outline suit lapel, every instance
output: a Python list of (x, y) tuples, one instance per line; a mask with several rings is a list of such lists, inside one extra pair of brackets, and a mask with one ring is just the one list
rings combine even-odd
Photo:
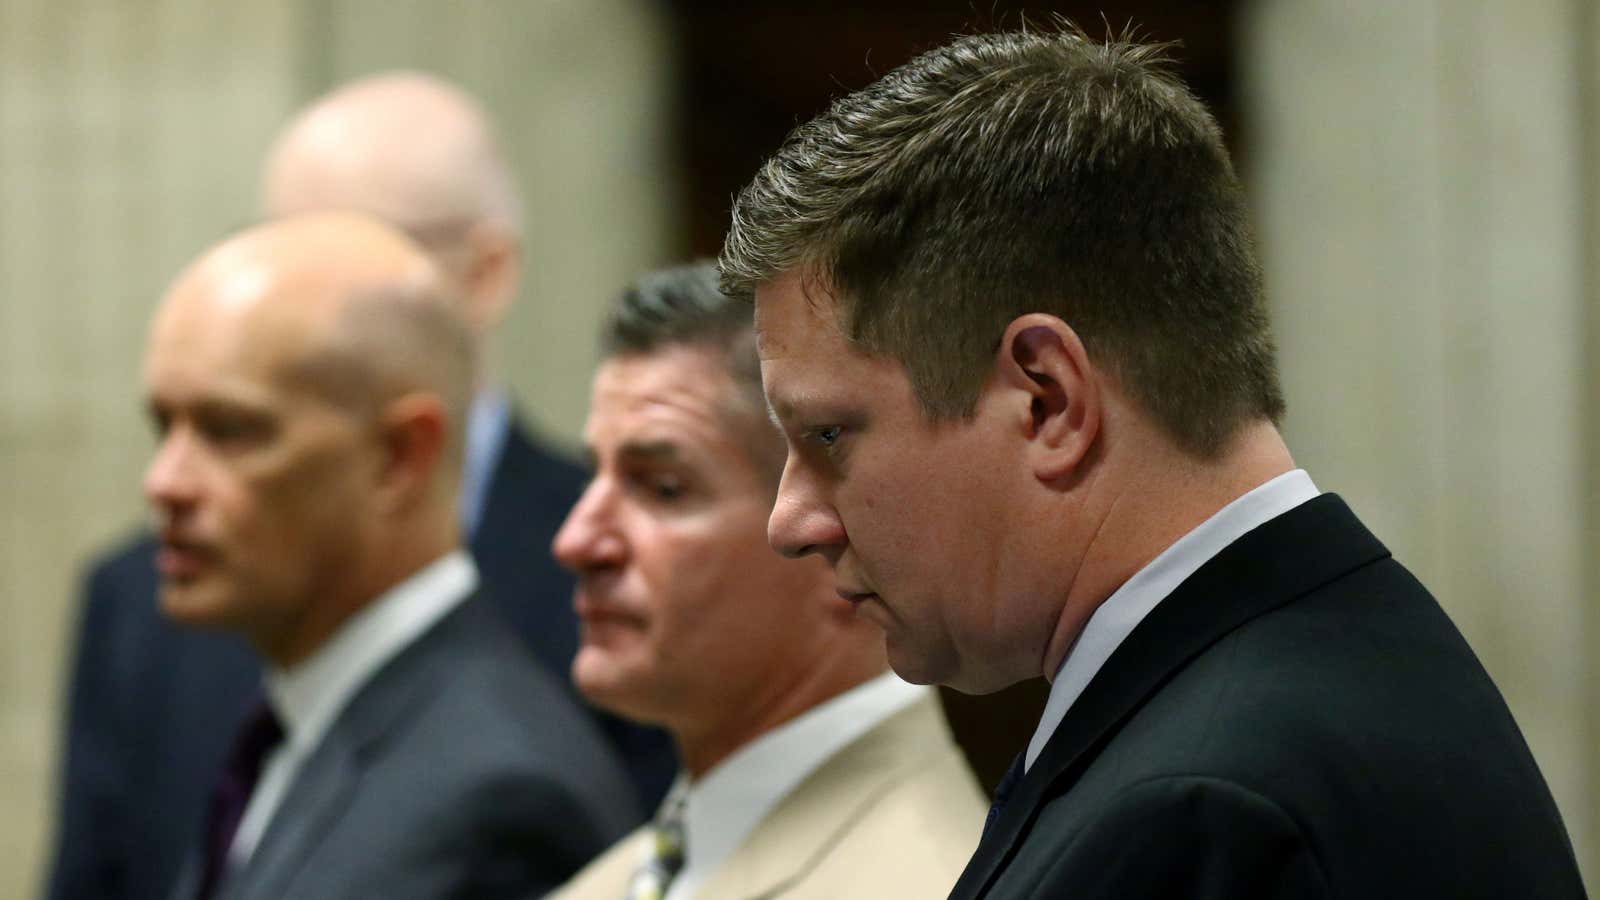
[(200, 864), (198, 852), (196, 848), (187, 854), (181, 866), (174, 886), (169, 895), (172, 900), (193, 900), (200, 886)]
[(1123, 723), (1187, 663), (1236, 628), (1347, 573), (1388, 556), (1388, 552), (1336, 495), (1324, 494), (1248, 532), (1201, 567), (1150, 613), (1117, 649), (1068, 712), (979, 847), (951, 895), (951, 900), (981, 897), (1030, 830), (1044, 802), (1067, 792)]
[(352, 800), (366, 766), (408, 719), (407, 713), (418, 708), (444, 683), (451, 646), (460, 641), (472, 641), (471, 630), (481, 626), (480, 600), (474, 595), (448, 614), (377, 671), (349, 702), (297, 773), (248, 863), (225, 882), (217, 900), (277, 900), (287, 895), (295, 877)]
[(574, 465), (537, 447), (520, 420), (513, 415), (470, 549), (476, 561), (492, 605), (532, 651), (537, 660), (567, 685), (570, 665), (577, 651), (578, 625), (572, 606), (573, 577), (555, 562), (549, 551), (550, 542), (581, 493), (585, 475)]
[(484, 505), (471, 538), (475, 555), (478, 551), (480, 542), (489, 537), (505, 532), (508, 526), (514, 526), (515, 504), (510, 501), (526, 494), (530, 477), (531, 462), (535, 452), (526, 430), (513, 410), (510, 414), (502, 443), (488, 480), (484, 495)]
[(752, 900), (777, 895), (814, 869), (880, 798), (950, 745), (936, 698), (931, 694), (884, 721), (823, 764), (768, 813), (751, 834), (695, 895), (701, 900)]
[(290, 885), (323, 837), (349, 803), (360, 776), (360, 770), (347, 738), (336, 730), (329, 733), (298, 774), (248, 863), (224, 883), (218, 900), (265, 900), (289, 896)]

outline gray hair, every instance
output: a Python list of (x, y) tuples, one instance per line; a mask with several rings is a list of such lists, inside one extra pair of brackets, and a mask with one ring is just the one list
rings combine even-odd
[(607, 358), (628, 355), (648, 355), (673, 346), (697, 346), (718, 353), (736, 387), (735, 395), (725, 404), (724, 417), (737, 432), (758, 469), (768, 476), (774, 489), (781, 474), (785, 450), (780, 436), (767, 415), (754, 333), (752, 308), (720, 291), (716, 265), (708, 259), (657, 271), (639, 278), (622, 293), (605, 322), (601, 337), (601, 352)]

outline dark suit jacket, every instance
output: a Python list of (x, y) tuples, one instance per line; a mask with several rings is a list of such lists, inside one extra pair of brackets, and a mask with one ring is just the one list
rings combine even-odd
[(183, 859), (200, 836), (201, 815), (213, 779), (253, 696), (260, 691), (260, 669), (252, 650), (230, 635), (181, 629), (162, 616), (156, 606), (155, 541), (144, 534), (115, 551), (89, 574), (78, 629), (78, 645), (70, 683), (60, 788), (57, 847), (47, 896), (56, 900), (148, 900), (167, 897)]
[[(248, 863), (222, 882), (217, 900), (368, 900), (421, 900), (518, 898), (559, 884), (638, 821), (632, 788), (620, 765), (604, 765), (611, 757), (599, 732), (487, 606), (474, 596), (452, 611), (380, 669), (351, 699), (294, 778)], [(192, 897), (194, 884), (180, 884), (176, 897)]]
[(1552, 798), (1500, 694), (1438, 604), (1334, 495), (1324, 495), (1252, 531), (1202, 567), (1142, 621), (1091, 682), (1011, 796), (952, 893), (953, 898), (1069, 897), (1074, 898), (1578, 898), (1584, 896), (1572, 850)]
[[(87, 580), (67, 709), (56, 849), (46, 896), (52, 900), (143, 900), (168, 897), (186, 853), (199, 836), (206, 797), (238, 724), (259, 687), (260, 667), (252, 653), (238, 639), (174, 626), (157, 609), (153, 539), (144, 534), (95, 564)], [(571, 603), (571, 578), (549, 557), (548, 544), (582, 488), (582, 471), (540, 447), (514, 422), (498, 463), (472, 549), (491, 601), (572, 697), (568, 670), (576, 645), (577, 626)], [(677, 765), (670, 742), (662, 732), (630, 725), (589, 708), (590, 714), (624, 756), (645, 804), (654, 804), (664, 792)]]

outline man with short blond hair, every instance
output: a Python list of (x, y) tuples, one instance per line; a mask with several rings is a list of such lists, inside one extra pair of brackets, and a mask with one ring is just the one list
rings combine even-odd
[(589, 866), (559, 893), (561, 900), (736, 898), (779, 895), (795, 898), (937, 896), (947, 891), (978, 836), (982, 796), (943, 719), (934, 693), (888, 674), (879, 636), (831, 587), (826, 567), (816, 560), (785, 560), (765, 544), (765, 523), (782, 465), (782, 444), (762, 401), (749, 308), (720, 294), (712, 265), (698, 264), (651, 274), (624, 293), (606, 327), (585, 436), (596, 474), (554, 541), (555, 554), (579, 576), (576, 600), (584, 631), (572, 674), (586, 697), (621, 714), (665, 727), (675, 738), (685, 770), (651, 826), (641, 829)]
[(262, 697), (235, 743), (208, 804), (203, 836), (174, 900), (264, 900), (285, 897), (518, 897), (556, 884), (633, 821), (632, 792), (593, 726), (504, 626), (480, 592), (477, 568), (464, 548), (457, 506), (464, 424), (474, 385), (474, 339), (439, 272), (420, 247), (379, 221), (349, 212), (288, 217), (241, 233), (210, 250), (180, 275), (156, 312), (144, 364), (144, 384), (158, 443), (143, 484), (158, 521), (161, 610), (183, 626), (224, 630), (241, 636), (266, 665)]
[(724, 287), (754, 301), (765, 393), (788, 438), (788, 459), (769, 525), (772, 544), (790, 556), (820, 555), (833, 566), (837, 589), (883, 629), (890, 663), (903, 677), (983, 694), (1041, 674), (1053, 683), (1041, 724), (998, 791), (983, 840), (951, 896), (955, 898), (1583, 897), (1562, 819), (1502, 697), (1437, 603), (1333, 494), (1322, 494), (1293, 460), (1276, 426), (1284, 410), (1244, 196), (1212, 116), (1167, 69), (1161, 49), (1061, 30), (967, 36), (915, 59), (798, 128), (738, 197), (721, 261)]

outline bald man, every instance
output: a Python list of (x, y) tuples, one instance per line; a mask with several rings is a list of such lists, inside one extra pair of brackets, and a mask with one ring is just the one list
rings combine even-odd
[[(262, 175), (263, 207), (269, 218), (316, 209), (349, 208), (384, 218), (425, 248), (451, 287), (480, 347), (463, 457), (460, 514), (471, 551), (498, 610), (563, 684), (577, 649), (571, 578), (549, 556), (548, 545), (582, 488), (583, 472), (537, 443), (496, 384), (483, 350), (516, 296), (520, 278), (521, 215), (513, 180), (482, 108), (462, 91), (423, 74), (385, 73), (351, 83), (321, 98), (292, 120), (270, 149)], [(156, 610), (155, 539), (146, 532), (93, 565), (86, 583), (65, 733), (56, 855), (47, 892), (51, 900), (109, 900), (165, 896), (200, 821), (210, 774), (221, 764), (229, 739), (261, 677), (255, 655), (229, 636), (177, 628)], [(643, 803), (653, 806), (676, 771), (676, 759), (665, 733), (587, 709), (626, 764)]]
[[(402, 229), (427, 250), (453, 287), (478, 339), (481, 360), (487, 353), (489, 337), (503, 321), (520, 285), (522, 219), (514, 181), (480, 104), (457, 88), (420, 73), (394, 72), (357, 80), (312, 104), (286, 127), (269, 154), (262, 177), (264, 209), (273, 217), (312, 210), (347, 209), (369, 212)], [(531, 646), (537, 658), (565, 684), (577, 649), (578, 623), (570, 602), (572, 582), (547, 551), (551, 540), (582, 489), (583, 474), (570, 463), (541, 448), (513, 414), (507, 394), (495, 385), (492, 365), (480, 365), (470, 423), (461, 519), (471, 535), (471, 549), (499, 597), (501, 612)], [(651, 805), (664, 794), (677, 768), (671, 742), (663, 730), (643, 727), (587, 707), (627, 765), (641, 799)]]
[(521, 216), (514, 183), (484, 112), (475, 100), (453, 86), (422, 73), (393, 72), (362, 79), (337, 89), (305, 109), (280, 134), (267, 157), (262, 180), (263, 208), (272, 217), (325, 209), (361, 210), (391, 223), (423, 245), (458, 291), (466, 316), (480, 336), (491, 332), (503, 319), (520, 283)]
[(476, 564), (461, 544), (458, 501), (465, 420), (474, 385), (474, 340), (438, 271), (418, 245), (376, 220), (350, 212), (285, 218), (226, 240), (181, 274), (156, 313), (144, 363), (144, 385), (158, 442), (143, 485), (158, 522), (162, 612), (183, 625), (220, 629), (240, 635), (266, 665), (265, 694), (238, 736), (208, 806), (203, 837), (173, 897), (185, 899), (521, 897), (559, 882), (634, 820), (631, 790), (621, 769), (595, 766), (609, 755), (598, 733), (550, 676), (541, 671), (482, 598)]

